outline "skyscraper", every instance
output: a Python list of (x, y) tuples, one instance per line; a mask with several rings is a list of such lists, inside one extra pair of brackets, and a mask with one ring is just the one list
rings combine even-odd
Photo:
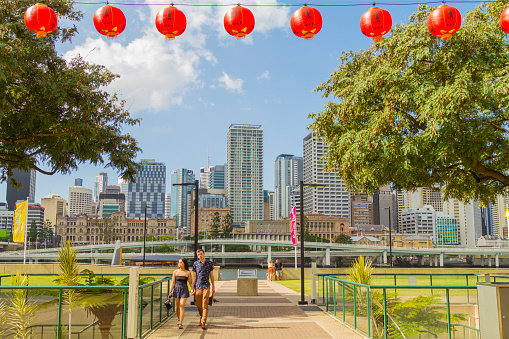
[(476, 242), (479, 237), (482, 236), (482, 223), (481, 210), (479, 206), (479, 202), (471, 200), (467, 203), (451, 198), (443, 201), (443, 211), (449, 216), (458, 219), (458, 241), (461, 247), (465, 247), (472, 248), (476, 247)]
[(195, 175), (193, 170), (182, 168), (181, 169), (173, 170), (171, 173), (171, 210), (170, 217), (176, 219), (176, 228), (185, 228), (186, 234), (190, 234), (190, 213), (191, 209), (190, 204), (190, 194), (194, 187), (193, 185), (187, 186), (173, 186), (174, 184), (187, 183), (195, 183)]
[(140, 163), (143, 168), (134, 175), (135, 182), (128, 182), (127, 213), (127, 218), (143, 218), (145, 215), (145, 206), (149, 207), (146, 211), (147, 218), (164, 218), (166, 183), (166, 167), (164, 163), (157, 162), (153, 159), (141, 159)]
[[(32, 169), (28, 172), (14, 169), (13, 172), (13, 176), (8, 178), (6, 194), (6, 199), (9, 211), (15, 211), (15, 206), (17, 201), (23, 201), (29, 199), (30, 202), (34, 202), (35, 197), (36, 175), (36, 171)], [(23, 186), (19, 189), (12, 187), (11, 182), (13, 178), (19, 183)]]
[(69, 187), (69, 215), (90, 215), (95, 213), (92, 203), (93, 198), (92, 195), (92, 190), (81, 186), (75, 186), (73, 187)]
[(303, 180), (303, 158), (287, 154), (280, 154), (275, 161), (275, 179), (274, 206), (275, 220), (279, 220), (280, 217), (285, 218), (289, 216), (290, 211), (293, 206), (291, 204), (291, 199), (292, 191), (300, 186), (300, 181)]
[(108, 180), (107, 173), (103, 172), (99, 172), (101, 173), (96, 173), (95, 179), (94, 190), (94, 202), (99, 202), (99, 197), (100, 193), (105, 192), (106, 187), (108, 184)]
[(218, 165), (210, 167), (209, 184), (209, 189), (225, 189), (225, 184), (226, 168), (226, 164), (222, 165)]
[(314, 187), (304, 186), (304, 213), (320, 213), (331, 216), (336, 216), (350, 219), (350, 193), (345, 188), (344, 181), (338, 177), (336, 172), (324, 172), (321, 159), (327, 151), (328, 145), (313, 133), (309, 133), (303, 140), (304, 170), (303, 176), (304, 183), (325, 185), (325, 187)]
[(398, 211), (398, 225), (401, 225), (401, 214), (404, 209), (411, 208), (416, 208), (428, 205), (432, 205), (435, 211), (443, 211), (443, 204), (441, 191), (437, 189), (433, 189), (429, 188), (420, 187), (412, 191), (398, 191), (397, 195)]
[(212, 166), (207, 166), (209, 167), (201, 167), (200, 170), (200, 179), (199, 188), (206, 189), (210, 188), (209, 183), (211, 171)]
[(228, 202), (230, 206), (234, 224), (239, 224), (249, 220), (261, 220), (263, 217), (263, 132), (261, 125), (241, 124), (230, 124), (227, 136), (227, 188)]

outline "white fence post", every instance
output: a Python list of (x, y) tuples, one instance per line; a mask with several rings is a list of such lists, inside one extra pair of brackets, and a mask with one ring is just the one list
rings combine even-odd
[(137, 326), (138, 324), (138, 318), (139, 302), (138, 297), (139, 275), (139, 267), (131, 267), (129, 273), (129, 288), (128, 307), (127, 330), (127, 339), (133, 339), (137, 338), (138, 330)]

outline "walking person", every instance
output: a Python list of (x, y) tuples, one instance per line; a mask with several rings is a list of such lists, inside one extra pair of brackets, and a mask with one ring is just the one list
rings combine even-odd
[(193, 267), (193, 280), (191, 286), (191, 294), (195, 294), (195, 301), (200, 317), (200, 325), (205, 331), (208, 312), (210, 292), (215, 293), (214, 279), (213, 274), (213, 263), (210, 261), (205, 259), (205, 253), (202, 249), (198, 249), (197, 252), (198, 261), (194, 262)]
[(168, 298), (175, 297), (175, 305), (177, 317), (177, 325), (179, 329), (183, 329), (182, 323), (183, 323), (186, 301), (190, 294), (188, 287), (188, 283), (191, 284), (192, 278), (191, 272), (189, 271), (188, 262), (186, 258), (180, 258), (178, 262), (178, 269), (174, 271), (172, 276), (172, 280), (169, 293)]
[(280, 263), (278, 259), (276, 259), (275, 266), (275, 272), (276, 280), (281, 280), (282, 278), (282, 270), (283, 266), (281, 262)]
[(272, 279), (274, 271), (274, 266), (272, 262), (272, 259), (269, 259), (268, 264), (268, 276), (267, 276), (269, 281), (272, 281)]

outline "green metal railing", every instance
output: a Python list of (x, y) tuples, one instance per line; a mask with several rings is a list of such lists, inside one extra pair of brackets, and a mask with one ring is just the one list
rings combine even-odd
[[(14, 290), (26, 290), (30, 305), (34, 306), (33, 324), (28, 327), (34, 338), (59, 338), (63, 337), (71, 321), (71, 333), (73, 338), (101, 338), (101, 319), (98, 318), (101, 312), (111, 317), (111, 312), (121, 316), (112, 321), (109, 328), (112, 338), (126, 338), (127, 332), (127, 313), (129, 286), (107, 286), (0, 286), (0, 300), (9, 305), (9, 298)], [(171, 281), (171, 275), (165, 274), (140, 274), (140, 276), (164, 276), (163, 279), (143, 285), (138, 287), (139, 303), (139, 315), (136, 332), (142, 338), (171, 315), (175, 310), (167, 310), (164, 303), (168, 294)], [(71, 317), (69, 321), (61, 314), (66, 310), (67, 302), (65, 295), (66, 290), (78, 290), (82, 297), (71, 313)], [(13, 338), (15, 334), (9, 331), (0, 338)], [(124, 274), (104, 274), (104, 276), (127, 276)]]
[(164, 302), (167, 298), (168, 292), (170, 288), (171, 277), (168, 277), (161, 280), (147, 284), (139, 286), (138, 290), (139, 296), (139, 309), (138, 332), (140, 338), (144, 338), (151, 331), (169, 317), (174, 311), (174, 309), (170, 311), (164, 306)]
[[(385, 273), (373, 273), (374, 279), (386, 277), (391, 282), (391, 286), (404, 286), (408, 285), (407, 279), (412, 276), (418, 278), (421, 284), (424, 283), (429, 283), (429, 286), (433, 287), (434, 283), (436, 284), (438, 280), (448, 277), (448, 283), (454, 283), (458, 285), (474, 286), (475, 288), (477, 282), (479, 282), (479, 275), (475, 274), (434, 273), (432, 274), (422, 273), (395, 273), (391, 274)], [(317, 278), (316, 282), (317, 300), (316, 299), (317, 304), (321, 306), (325, 305), (325, 278), (330, 276), (340, 278), (347, 280), (349, 275), (346, 273), (332, 274), (321, 274), (315, 274)], [(509, 279), (509, 276), (496, 276), (492, 276), (491, 279), (496, 282), (497, 280), (502, 281), (502, 277)], [(476, 294), (470, 296), (470, 288), (467, 291), (467, 299), (470, 304), (470, 297), (476, 297)], [(395, 287), (394, 291), (397, 295), (397, 290)], [(384, 286), (388, 286), (387, 284), (383, 284)]]
[[(75, 290), (81, 293), (82, 298), (80, 299), (79, 306), (72, 311), (69, 320), (77, 318), (78, 324), (71, 323), (71, 333), (76, 335), (79, 338), (81, 336), (89, 338), (89, 334), (85, 336), (87, 330), (91, 328), (95, 330), (94, 324), (97, 320), (93, 319), (89, 324), (81, 324), (84, 319), (87, 312), (93, 313), (94, 307), (107, 307), (107, 298), (114, 301), (116, 312), (120, 312), (122, 319), (120, 323), (120, 337), (125, 339), (126, 333), (126, 325), (128, 296), (129, 286), (0, 286), (0, 300), (8, 300), (8, 294), (13, 290), (27, 290), (26, 300), (33, 306), (33, 316), (35, 324), (29, 327), (32, 333), (36, 334), (35, 338), (42, 338), (46, 335), (49, 338), (61, 338), (64, 330), (70, 324), (62, 320), (62, 310), (67, 302), (64, 292), (70, 290)], [(73, 327), (83, 328), (78, 331), (72, 331)], [(53, 328), (53, 330), (47, 330), (45, 334), (44, 328)], [(94, 298), (89, 300), (90, 303), (86, 303), (87, 298)], [(3, 337), (8, 338), (10, 334), (7, 334)]]
[[(444, 337), (446, 331), (446, 338), (479, 338), (479, 329), (471, 325), (471, 321), (475, 322), (475, 305), (469, 302), (469, 290), (475, 290), (476, 286), (438, 286), (408, 286), (367, 285), (356, 283), (331, 276), (324, 276), (325, 305), (326, 311), (344, 323), (365, 336), (372, 338), (400, 338), (406, 331), (406, 338), (415, 337), (417, 332), (419, 338), (433, 338)], [(422, 312), (421, 318), (413, 314), (415, 321), (402, 321), (408, 318), (410, 312)], [(462, 312), (451, 312), (451, 306), (459, 310), (461, 307)], [(458, 321), (468, 322), (468, 324), (458, 323)], [(469, 313), (463, 313), (466, 309)]]

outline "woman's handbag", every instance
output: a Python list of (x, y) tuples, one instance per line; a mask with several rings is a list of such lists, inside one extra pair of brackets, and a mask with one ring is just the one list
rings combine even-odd
[(173, 307), (171, 300), (172, 299), (169, 299), (165, 301), (164, 304), (168, 310), (171, 310)]
[(212, 293), (209, 298), (208, 304), (211, 305), (212, 305), (212, 304), (214, 300), (214, 293)]

